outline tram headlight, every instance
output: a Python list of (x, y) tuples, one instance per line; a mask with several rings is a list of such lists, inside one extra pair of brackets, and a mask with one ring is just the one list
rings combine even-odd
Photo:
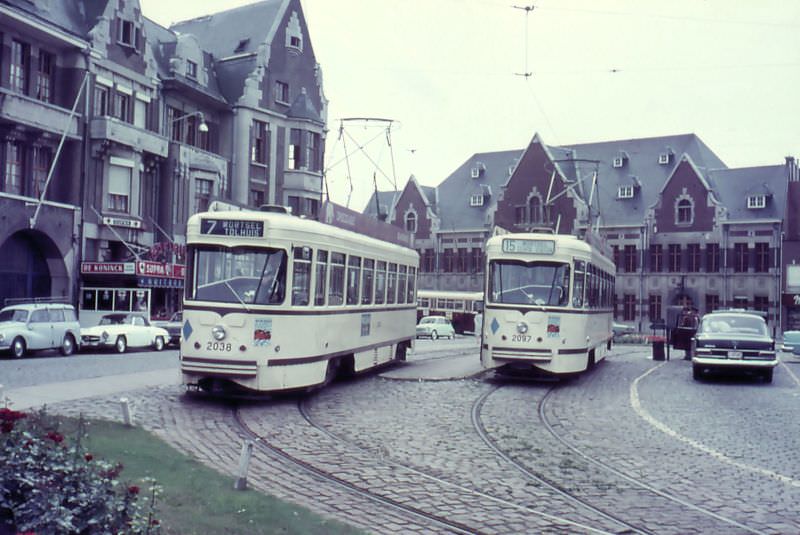
[(520, 334), (524, 334), (528, 332), (528, 327), (527, 323), (523, 322), (519, 322), (516, 327), (518, 333)]
[(212, 335), (216, 340), (221, 341), (226, 337), (226, 332), (223, 326), (219, 325), (212, 327)]

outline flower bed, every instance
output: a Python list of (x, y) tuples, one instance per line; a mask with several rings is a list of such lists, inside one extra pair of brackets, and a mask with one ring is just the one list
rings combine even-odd
[(119, 534), (160, 533), (160, 524), (154, 517), (155, 498), (160, 491), (152, 480), (146, 481), (146, 494), (139, 486), (121, 482), (118, 477), (124, 466), (96, 458), (80, 444), (87, 434), (81, 419), (77, 429), (69, 431), (62, 429), (59, 420), (43, 412), (27, 413), (0, 407), (0, 524), (0, 533), (55, 533), (88, 534), (100, 533)]

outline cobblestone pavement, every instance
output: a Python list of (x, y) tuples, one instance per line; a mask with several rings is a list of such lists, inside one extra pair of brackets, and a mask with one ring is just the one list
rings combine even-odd
[[(490, 450), (478, 437), (470, 417), (476, 400), (488, 393), (479, 417), (495, 444), (527, 469), (650, 533), (800, 533), (800, 521), (794, 513), (800, 496), (800, 467), (797, 450), (800, 434), (795, 418), (800, 389), (788, 374), (776, 369), (774, 385), (733, 378), (700, 383), (693, 381), (688, 361), (652, 362), (643, 348), (616, 346), (615, 355), (581, 378), (561, 383), (496, 381), (490, 375), (477, 379), (436, 382), (387, 380), (375, 374), (336, 384), (304, 399), (303, 407), (317, 428), (304, 419), (294, 398), (248, 404), (240, 413), (246, 424), (275, 445), (344, 481), (422, 510), (434, 512), (471, 527), (477, 533), (586, 532), (582, 524), (607, 532), (624, 532), (623, 526), (555, 493), (526, 476)], [(135, 408), (136, 421), (176, 447), (233, 478), (244, 436), (233, 420), (231, 405), (183, 395), (181, 387), (163, 387), (153, 390), (125, 393)], [(415, 519), (337, 486), (260, 449), (255, 452), (248, 480), (252, 487), (376, 533), (447, 533), (446, 528)], [(54, 405), (52, 412), (119, 419), (119, 395)], [(576, 524), (559, 522), (544, 514), (562, 517)], [(542, 420), (542, 415), (553, 428), (554, 436)]]

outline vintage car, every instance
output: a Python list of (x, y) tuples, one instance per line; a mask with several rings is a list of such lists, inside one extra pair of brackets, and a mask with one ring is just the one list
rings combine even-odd
[(183, 324), (182, 319), (182, 311), (176, 311), (168, 321), (152, 321), (151, 325), (162, 328), (167, 330), (169, 334), (168, 344), (176, 345), (180, 344), (182, 333)]
[(792, 353), (796, 355), (800, 355), (800, 331), (784, 331), (783, 336), (782, 351)]
[(0, 310), (0, 351), (9, 351), (15, 357), (20, 358), (33, 351), (58, 348), (64, 356), (72, 355), (78, 346), (77, 342), (80, 338), (80, 327), (75, 310), (71, 305), (54, 303), (28, 303), (9, 306)]
[(428, 316), (422, 318), (416, 327), (416, 338), (424, 337), (428, 337), (434, 340), (440, 337), (454, 338), (455, 331), (450, 321), (446, 318), (442, 316)]
[(130, 347), (151, 347), (157, 351), (161, 351), (169, 339), (168, 330), (151, 325), (143, 315), (136, 313), (115, 313), (103, 316), (97, 326), (81, 329), (81, 343), (83, 348), (113, 348), (119, 353), (123, 353)]
[(771, 336), (764, 318), (756, 313), (741, 311), (711, 312), (703, 316), (690, 348), (694, 380), (702, 379), (704, 373), (717, 370), (739, 370), (752, 372), (763, 377), (766, 382), (772, 382), (774, 368), (779, 363), (774, 340)]

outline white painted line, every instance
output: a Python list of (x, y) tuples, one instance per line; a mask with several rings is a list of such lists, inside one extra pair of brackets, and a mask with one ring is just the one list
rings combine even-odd
[(782, 367), (786, 370), (798, 386), (799, 388), (800, 386), (800, 378), (791, 370), (789, 366), (788, 367), (782, 359), (780, 363)]
[(800, 487), (800, 480), (766, 469), (740, 462), (700, 442), (682, 435), (656, 419), (642, 407), (638, 393), (638, 385), (640, 381), (666, 364), (665, 362), (650, 369), (635, 380), (630, 386), (630, 403), (637, 414), (650, 425), (674, 439), (683, 443), (722, 462), (743, 470), (771, 478), (795, 487)]

